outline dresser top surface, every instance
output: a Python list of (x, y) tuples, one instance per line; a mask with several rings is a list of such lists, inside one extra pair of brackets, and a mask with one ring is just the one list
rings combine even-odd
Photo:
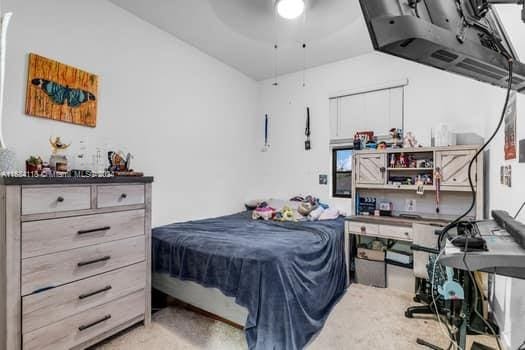
[(65, 185), (88, 184), (116, 184), (139, 183), (152, 183), (155, 179), (150, 176), (135, 177), (135, 176), (95, 177), (4, 177), (0, 176), (0, 185), (9, 186), (20, 186), (43, 185)]

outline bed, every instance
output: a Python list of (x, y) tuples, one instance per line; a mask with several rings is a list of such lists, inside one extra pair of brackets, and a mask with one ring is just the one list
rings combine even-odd
[(346, 291), (347, 281), (346, 247), (343, 218), (332, 220), (312, 222), (280, 222), (252, 220), (250, 211), (229, 216), (169, 225), (155, 228), (152, 235), (153, 263), (153, 287), (180, 300), (235, 323), (244, 326), (249, 349), (302, 349), (322, 327), (332, 308)]

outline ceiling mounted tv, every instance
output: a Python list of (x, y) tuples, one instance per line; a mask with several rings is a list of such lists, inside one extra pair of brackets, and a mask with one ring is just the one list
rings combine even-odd
[(376, 50), (475, 79), (501, 87), (508, 87), (508, 61), (501, 52), (504, 52), (514, 59), (512, 89), (525, 94), (525, 65), (519, 61), (515, 51), (494, 8), (489, 5), (483, 8), (475, 5), (481, 2), (477, 0), (360, 0), (361, 5), (373, 44)]

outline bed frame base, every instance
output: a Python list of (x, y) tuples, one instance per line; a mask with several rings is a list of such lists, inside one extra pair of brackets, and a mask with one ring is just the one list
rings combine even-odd
[(206, 288), (194, 282), (189, 281), (185, 281), (172, 277), (167, 274), (152, 273), (152, 287), (157, 290), (172, 297), (177, 300), (189, 305), (198, 312), (202, 313), (206, 316), (223, 321), (232, 325), (237, 328), (243, 329), (248, 315), (247, 309), (235, 303), (235, 299), (224, 295), (221, 291), (215, 288)]

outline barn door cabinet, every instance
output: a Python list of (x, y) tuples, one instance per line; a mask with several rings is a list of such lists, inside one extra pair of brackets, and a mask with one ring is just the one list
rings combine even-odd
[[(435, 169), (439, 171), (442, 177), (441, 183), (443, 186), (464, 187), (470, 188), (468, 174), (469, 164), (476, 152), (476, 150), (458, 150), (436, 151), (435, 156)], [(471, 173), (474, 184), (476, 183), (476, 164), (474, 164)]]
[(357, 155), (356, 160), (356, 175), (357, 173), (356, 182), (359, 185), (382, 185), (386, 184), (386, 154), (376, 153), (370, 154), (361, 154)]
[[(357, 151), (354, 153), (353, 194), (361, 189), (383, 189), (416, 190), (415, 182), (409, 183), (396, 181), (400, 178), (414, 178), (419, 175), (424, 177), (431, 178), (430, 182), (425, 184), (424, 191), (435, 191), (435, 177), (438, 173), (441, 177), (441, 191), (462, 192), (467, 192), (471, 191), (468, 176), (468, 170), (470, 161), (478, 150), (478, 146), (455, 146), (434, 148), (390, 149), (384, 151), (370, 150)], [(476, 191), (479, 189), (478, 182), (482, 181), (483, 171), (483, 155), (480, 155), (471, 170), (471, 175)], [(392, 166), (391, 157), (398, 157), (402, 155), (407, 158), (415, 159), (417, 163), (416, 167), (411, 165), (404, 167)], [(419, 161), (425, 159), (431, 161), (423, 166)]]

